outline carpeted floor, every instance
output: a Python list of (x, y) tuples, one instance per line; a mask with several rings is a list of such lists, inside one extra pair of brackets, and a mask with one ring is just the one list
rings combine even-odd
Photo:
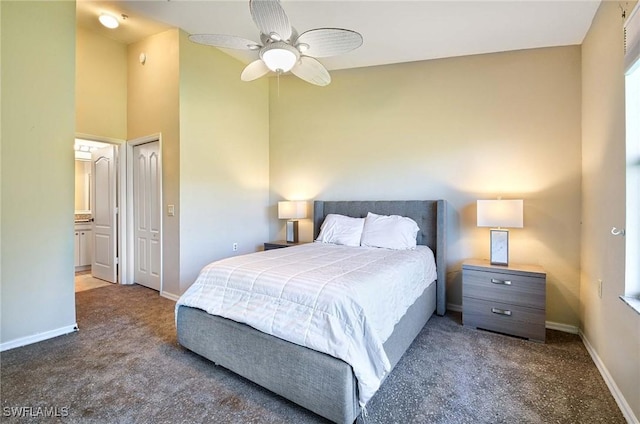
[[(0, 356), (2, 422), (173, 423), (325, 423), (321, 418), (180, 347), (175, 340), (174, 303), (143, 287), (110, 285), (77, 293), (77, 317), (79, 332), (4, 352)], [(625, 423), (624, 419), (578, 336), (547, 330), (547, 344), (539, 344), (460, 326), (460, 314), (451, 313), (444, 317), (433, 317), (369, 404), (367, 423)], [(59, 418), (44, 418), (48, 414)]]

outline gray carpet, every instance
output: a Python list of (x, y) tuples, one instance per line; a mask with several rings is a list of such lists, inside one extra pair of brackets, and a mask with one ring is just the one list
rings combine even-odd
[[(175, 340), (174, 303), (141, 286), (108, 286), (77, 293), (77, 317), (79, 332), (1, 353), (0, 360), (2, 422), (175, 423), (325, 423), (323, 419), (180, 347)], [(460, 314), (451, 313), (444, 317), (433, 317), (369, 404), (367, 423), (625, 423), (624, 419), (578, 336), (547, 330), (547, 344), (539, 344), (460, 326)], [(47, 414), (57, 414), (58, 418), (46, 418)]]

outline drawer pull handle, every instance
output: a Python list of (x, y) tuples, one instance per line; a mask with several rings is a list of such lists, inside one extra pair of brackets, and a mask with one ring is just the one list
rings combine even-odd
[(497, 308), (492, 308), (491, 311), (492, 313), (501, 315), (510, 316), (512, 315), (512, 312), (510, 310), (506, 310)]
[(507, 285), (511, 285), (511, 281), (509, 280), (504, 280), (496, 279), (492, 278), (491, 281), (494, 284)]

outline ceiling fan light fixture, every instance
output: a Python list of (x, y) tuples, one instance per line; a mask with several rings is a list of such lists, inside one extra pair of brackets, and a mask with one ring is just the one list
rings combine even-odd
[(98, 18), (101, 24), (106, 27), (110, 29), (114, 29), (118, 27), (119, 25), (117, 18), (112, 15), (104, 13), (102, 13)]
[(275, 42), (263, 47), (260, 53), (260, 57), (271, 71), (279, 73), (285, 73), (290, 71), (300, 58), (298, 50), (286, 43), (282, 42)]
[(362, 34), (352, 30), (339, 28), (319, 28), (308, 30), (300, 34), (292, 26), (279, 0), (249, 0), (249, 9), (254, 23), (259, 29), (260, 43), (237, 36), (217, 34), (190, 34), (189, 41), (215, 47), (254, 51), (258, 51), (259, 58), (254, 60), (245, 67), (241, 74), (241, 81), (252, 81), (274, 71), (278, 75), (291, 72), (295, 76), (309, 83), (319, 86), (327, 86), (332, 80), (326, 68), (317, 58), (333, 56), (349, 52), (361, 46), (363, 42)]

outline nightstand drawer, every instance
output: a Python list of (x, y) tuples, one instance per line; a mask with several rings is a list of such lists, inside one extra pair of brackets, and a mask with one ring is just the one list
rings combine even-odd
[(463, 302), (464, 313), (463, 318), (463, 324), (474, 327), (527, 338), (538, 341), (544, 342), (545, 338), (545, 311), (540, 309), (536, 309), (493, 301), (482, 300), (464, 297)]
[(540, 278), (524, 275), (511, 274), (489, 271), (482, 271), (467, 269), (463, 269), (463, 296), (471, 298), (489, 300), (509, 304), (517, 305), (544, 310), (546, 302), (546, 279)]
[(283, 248), (290, 247), (286, 245), (273, 243), (265, 242), (264, 245), (264, 250), (270, 250)]

